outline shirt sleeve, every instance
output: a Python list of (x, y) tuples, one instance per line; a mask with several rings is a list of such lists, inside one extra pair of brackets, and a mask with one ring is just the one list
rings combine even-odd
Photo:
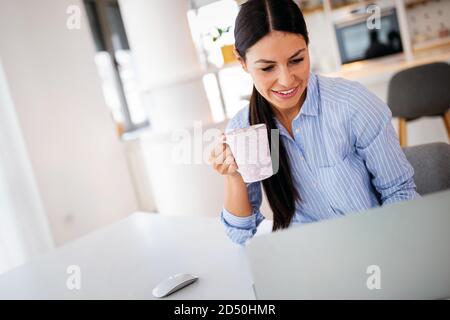
[(372, 183), (379, 194), (381, 203), (384, 205), (400, 201), (408, 200), (420, 197), (416, 190), (416, 186), (413, 179), (414, 171), (400, 146), (397, 135), (391, 123), (392, 114), (388, 106), (381, 100), (359, 83), (355, 83), (356, 88), (351, 95), (350, 103), (353, 110), (351, 121), (351, 126), (357, 154), (363, 159), (368, 170), (372, 176)]
[(261, 182), (254, 182), (247, 185), (249, 200), (252, 206), (252, 214), (247, 217), (239, 217), (223, 208), (221, 215), (221, 220), (224, 225), (227, 236), (234, 242), (241, 245), (244, 245), (246, 241), (253, 237), (257, 230), (258, 225), (264, 220), (264, 216), (260, 213), (260, 208), (262, 200), (261, 186)]

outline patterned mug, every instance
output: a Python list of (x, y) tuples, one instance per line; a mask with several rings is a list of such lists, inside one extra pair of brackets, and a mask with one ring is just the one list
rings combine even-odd
[(274, 174), (267, 132), (267, 128), (265, 124), (257, 124), (246, 128), (238, 129), (225, 133), (226, 139), (225, 143), (229, 145), (238, 167), (237, 171), (240, 173), (245, 183), (249, 183), (263, 180), (270, 177)]

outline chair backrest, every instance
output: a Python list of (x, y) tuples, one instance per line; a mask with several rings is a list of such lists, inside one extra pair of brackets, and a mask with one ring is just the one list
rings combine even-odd
[(416, 184), (418, 193), (422, 195), (435, 192), (446, 189), (450, 189), (450, 144), (438, 142), (404, 148), (404, 152), (407, 158), (415, 170), (414, 180)]
[(450, 80), (450, 65), (443, 62), (434, 63), (417, 66), (399, 72), (392, 77), (389, 83), (388, 90), (388, 104), (394, 117), (400, 117), (409, 120), (425, 116), (436, 116), (444, 114), (450, 107), (450, 92), (449, 88)]

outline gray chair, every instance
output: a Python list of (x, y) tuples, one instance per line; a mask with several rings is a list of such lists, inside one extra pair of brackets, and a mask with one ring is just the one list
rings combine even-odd
[(450, 144), (440, 142), (438, 143), (434, 143), (426, 144), (404, 148), (403, 150), (407, 158), (415, 170), (414, 180), (416, 184), (418, 193), (424, 195), (446, 189), (450, 189)]
[(399, 118), (399, 138), (401, 147), (406, 147), (407, 143), (406, 125), (407, 121), (426, 116), (442, 116), (450, 140), (450, 115), (448, 111), (450, 107), (450, 65), (443, 62), (437, 62), (413, 67), (396, 73), (391, 79), (388, 86), (388, 104), (392, 112), (393, 116)]

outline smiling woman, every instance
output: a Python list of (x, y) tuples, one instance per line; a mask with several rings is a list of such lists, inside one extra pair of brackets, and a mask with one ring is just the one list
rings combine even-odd
[[(256, 90), (272, 105), (276, 107), (273, 110), (290, 132), (288, 123), (289, 115), (295, 115), (298, 111), (306, 96), (306, 86), (308, 82), (310, 66), (309, 53), (304, 36), (280, 31), (274, 31), (247, 50), (245, 61), (238, 53), (240, 61), (245, 71), (249, 72), (252, 76)], [(270, 57), (270, 60), (266, 59), (256, 59), (261, 56)], [(273, 48), (285, 48), (285, 50), (273, 50)]]
[[(305, 100), (310, 68), (308, 46), (309, 39), (305, 20), (298, 6), (291, 0), (283, 1), (249, 1), (243, 6), (236, 20), (235, 31), (235, 41), (236, 53), (243, 69), (251, 75), (254, 83), (254, 87), (250, 102), (249, 119), (250, 124), (265, 123), (267, 127), (273, 129), (277, 128), (273, 115), (277, 117), (292, 136), (292, 130), (289, 119), (293, 119), (300, 109)], [(273, 230), (288, 227), (295, 212), (295, 202), (301, 199), (295, 185), (284, 145), (281, 143), (279, 147), (279, 172), (263, 182), (274, 217)]]
[(261, 183), (264, 188), (270, 206), (273, 212), (273, 231), (286, 228), (295, 223), (307, 223), (337, 217), (381, 205), (412, 199), (418, 196), (413, 178), (413, 170), (401, 149), (395, 132), (391, 124), (391, 113), (387, 105), (358, 83), (340, 78), (327, 78), (310, 72), (309, 37), (303, 14), (295, 2), (291, 0), (249, 0), (241, 6), (235, 25), (235, 53), (243, 68), (253, 79), (253, 90), (250, 103), (231, 119), (226, 131), (262, 123), (268, 128), (268, 137), (272, 148), (270, 129), (280, 130), (278, 172), (267, 179), (246, 184), (238, 172), (236, 161), (228, 146), (222, 140), (213, 151), (211, 157), (214, 169), (225, 177), (225, 199), (221, 217), (228, 235), (233, 241), (242, 244), (253, 236), (264, 217), (260, 211), (262, 199)]

